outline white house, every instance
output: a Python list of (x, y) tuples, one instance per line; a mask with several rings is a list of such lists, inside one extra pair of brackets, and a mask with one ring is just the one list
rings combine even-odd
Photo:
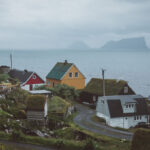
[(120, 95), (116, 96), (111, 96), (99, 97), (98, 100), (96, 108), (96, 116), (103, 118), (106, 120), (106, 124), (110, 126), (115, 127), (128, 128), (136, 126), (137, 124), (141, 122), (148, 123), (149, 121), (149, 115), (148, 108), (146, 102), (146, 100), (140, 95)]

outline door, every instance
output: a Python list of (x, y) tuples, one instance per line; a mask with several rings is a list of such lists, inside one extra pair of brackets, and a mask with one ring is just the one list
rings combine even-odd
[(32, 91), (32, 87), (33, 88), (31, 83), (30, 85), (30, 89), (28, 90)]

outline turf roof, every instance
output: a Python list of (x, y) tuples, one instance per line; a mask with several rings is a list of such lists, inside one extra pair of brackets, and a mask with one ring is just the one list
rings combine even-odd
[(46, 97), (42, 95), (31, 95), (27, 97), (27, 110), (28, 110), (43, 111), (45, 106), (46, 101)]
[(52, 112), (55, 113), (53, 112), (58, 113), (66, 113), (67, 110), (70, 105), (71, 107), (71, 104), (64, 99), (62, 98), (57, 96), (53, 96), (49, 102), (48, 104), (49, 106), (48, 105), (49, 111), (50, 112)]
[[(105, 79), (105, 89), (106, 95), (118, 95), (124, 86), (128, 85), (128, 83), (127, 82), (123, 80), (119, 80), (119, 81), (115, 79)], [(91, 93), (97, 95), (103, 95), (103, 80), (98, 78), (92, 78), (83, 90), (85, 92)]]
[(52, 79), (61, 80), (61, 79), (64, 75), (69, 69), (73, 64), (71, 63), (63, 62), (65, 63), (58, 62), (48, 74), (46, 77), (47, 78)]

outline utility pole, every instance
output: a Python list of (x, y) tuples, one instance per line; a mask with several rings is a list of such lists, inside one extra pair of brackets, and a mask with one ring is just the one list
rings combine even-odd
[(10, 55), (10, 62), (11, 66), (10, 66), (12, 70), (12, 52)]
[(105, 71), (106, 70), (102, 69), (102, 73), (103, 83), (103, 96), (105, 96), (105, 81), (104, 77)]

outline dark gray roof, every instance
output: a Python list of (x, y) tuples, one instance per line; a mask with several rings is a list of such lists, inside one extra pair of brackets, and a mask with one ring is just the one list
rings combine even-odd
[[(106, 96), (105, 99), (107, 102), (110, 116), (113, 118), (114, 117), (122, 117), (137, 115), (145, 115), (149, 114), (148, 108), (145, 98), (140, 95), (123, 95), (119, 96)], [(136, 112), (134, 113), (123, 113), (123, 105), (127, 104), (125, 103), (135, 103), (136, 105)]]
[(33, 73), (34, 72), (32, 72), (25, 70), (23, 71), (15, 69), (13, 69), (8, 72), (10, 73), (8, 73), (11, 78), (15, 78), (15, 79), (19, 80), (20, 83), (22, 83), (26, 82)]
[(115, 117), (123, 116), (123, 112), (121, 102), (120, 100), (112, 100), (114, 101), (110, 100), (107, 100), (109, 110), (110, 114), (110, 115), (112, 118)]

